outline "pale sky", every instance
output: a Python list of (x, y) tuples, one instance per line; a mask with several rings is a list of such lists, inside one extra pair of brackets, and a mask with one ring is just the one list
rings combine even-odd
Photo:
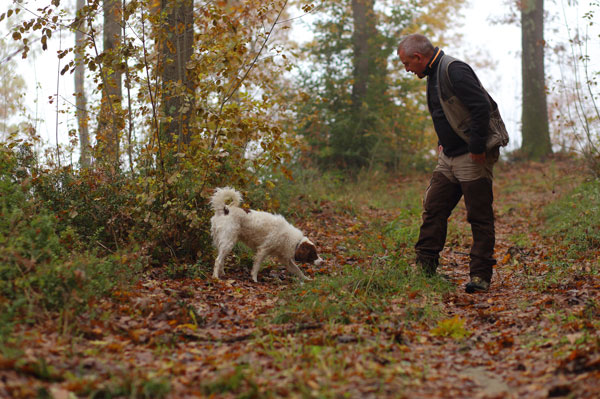
[[(470, 0), (462, 12), (463, 18), (463, 24), (454, 30), (462, 35), (462, 40), (456, 44), (450, 43), (444, 48), (445, 52), (468, 63), (473, 67), (481, 82), (498, 104), (502, 116), (510, 136), (509, 150), (519, 148), (521, 141), (520, 129), (521, 107), (521, 36), (520, 27), (515, 25), (497, 24), (490, 22), (497, 19), (503, 15), (502, 7), (490, 7), (490, 2), (485, 0)], [(489, 61), (489, 66), (485, 66)]]

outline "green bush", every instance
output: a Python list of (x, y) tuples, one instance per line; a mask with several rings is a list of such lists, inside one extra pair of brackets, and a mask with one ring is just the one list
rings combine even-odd
[(74, 240), (69, 243), (70, 249), (79, 251), (94, 250), (106, 255), (134, 244), (147, 251), (155, 264), (160, 265), (170, 262), (195, 262), (198, 256), (206, 261), (210, 256), (210, 239), (209, 230), (211, 213), (206, 200), (198, 191), (200, 187), (192, 173), (175, 173), (164, 185), (156, 176), (134, 177), (101, 169), (78, 171), (71, 168), (65, 168), (55, 171), (38, 173), (32, 184), (34, 197), (56, 216), (58, 231), (72, 230)]
[(42, 202), (35, 200), (31, 177), (26, 173), (22, 175), (23, 167), (17, 154), (3, 146), (0, 150), (0, 339), (8, 333), (17, 318), (25, 321), (34, 320), (37, 315), (46, 311), (78, 310), (83, 309), (91, 298), (109, 293), (115, 286), (131, 281), (133, 276), (139, 271), (144, 258), (130, 248), (126, 256), (116, 252), (109, 256), (99, 257), (92, 251), (73, 252), (69, 249), (76, 246), (77, 236), (72, 228)]

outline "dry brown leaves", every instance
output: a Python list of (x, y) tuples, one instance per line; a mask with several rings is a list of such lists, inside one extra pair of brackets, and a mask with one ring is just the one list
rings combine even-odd
[[(234, 397), (243, 392), (272, 397), (318, 397), (327, 392), (330, 396), (433, 398), (540, 398), (565, 396), (587, 398), (600, 396), (600, 372), (599, 337), (591, 322), (599, 316), (597, 308), (590, 309), (589, 303), (600, 303), (598, 276), (577, 274), (544, 290), (534, 289), (534, 282), (547, 272), (549, 257), (559, 251), (555, 243), (536, 234), (541, 221), (539, 210), (574, 185), (574, 164), (558, 160), (551, 170), (544, 164), (500, 165), (495, 186), (497, 221), (497, 265), (490, 293), (474, 295), (462, 293), (468, 277), (469, 234), (453, 235), (443, 255), (442, 272), (457, 285), (456, 291), (444, 298), (445, 314), (463, 321), (470, 334), (465, 340), (433, 335), (429, 325), (416, 323), (406, 330), (399, 322), (376, 326), (368, 320), (354, 320), (346, 325), (317, 323), (273, 325), (265, 317), (278, 301), (278, 294), (293, 282), (281, 268), (261, 271), (258, 285), (250, 281), (249, 270), (229, 266), (222, 281), (193, 279), (175, 280), (148, 277), (131, 291), (115, 293), (115, 300), (100, 300), (94, 305), (95, 317), (82, 316), (74, 322), (78, 335), (71, 335), (69, 324), (49, 319), (44, 325), (22, 326), (18, 334), (24, 355), (21, 359), (0, 358), (0, 397), (34, 397), (42, 386), (56, 398), (90, 395), (94, 390), (122, 385), (137, 386), (139, 398), (145, 381), (166, 380), (170, 386), (169, 398)], [(322, 253), (331, 254), (326, 268), (307, 268), (307, 273), (324, 279), (337, 264), (368, 262), (346, 248), (349, 236), (360, 242), (363, 224), (375, 218), (392, 221), (396, 211), (364, 208), (361, 215), (354, 217), (336, 210), (324, 201), (310, 219), (297, 224), (318, 243)], [(468, 233), (462, 201), (450, 220)], [(238, 388), (220, 389), (213, 381), (231, 381), (243, 374)], [(402, 316), (403, 302), (391, 303), (387, 320)], [(513, 237), (527, 235), (530, 246), (519, 245)], [(391, 188), (399, 191), (406, 182)], [(427, 176), (419, 177), (425, 185)], [(409, 298), (419, 300), (417, 293)]]

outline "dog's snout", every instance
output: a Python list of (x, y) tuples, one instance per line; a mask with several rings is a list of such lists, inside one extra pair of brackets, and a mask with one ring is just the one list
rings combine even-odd
[(314, 265), (318, 266), (320, 265), (325, 261), (321, 258), (319, 257), (314, 261)]

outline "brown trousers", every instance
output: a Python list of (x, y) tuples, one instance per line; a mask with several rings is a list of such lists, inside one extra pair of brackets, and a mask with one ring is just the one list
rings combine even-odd
[(499, 155), (499, 150), (495, 149), (486, 154), (486, 163), (482, 165), (474, 163), (468, 153), (457, 157), (447, 157), (441, 151), (439, 158), (424, 199), (424, 209), (419, 237), (415, 247), (417, 258), (417, 263), (435, 268), (438, 264), (439, 254), (443, 249), (446, 241), (448, 218), (463, 195), (467, 212), (467, 220), (471, 226), (473, 241), (470, 253), (470, 273), (471, 277), (477, 276), (489, 282), (493, 275), (495, 237), (493, 205), (492, 172), (493, 166)]

